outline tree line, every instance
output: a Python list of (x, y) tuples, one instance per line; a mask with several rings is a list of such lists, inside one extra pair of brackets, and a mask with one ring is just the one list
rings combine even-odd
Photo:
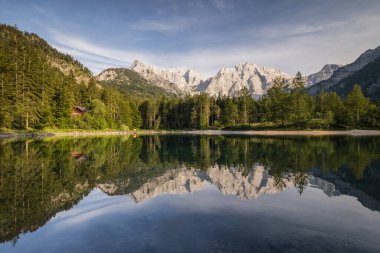
[(235, 97), (212, 97), (206, 94), (171, 99), (163, 98), (158, 101), (146, 100), (139, 106), (142, 120), (142, 128), (147, 129), (197, 129), (230, 128), (234, 129), (255, 128), (291, 128), (302, 129), (306, 128), (317, 129), (342, 128), (376, 128), (380, 126), (380, 104), (374, 104), (364, 96), (359, 86), (355, 86), (346, 97), (342, 98), (335, 93), (327, 93), (323, 92), (317, 96), (309, 96), (305, 85), (305, 79), (298, 73), (290, 84), (283, 78), (279, 77), (274, 79), (266, 95), (256, 101), (251, 97), (247, 88), (243, 88)]
[[(104, 83), (100, 84), (95, 81), (90, 71), (69, 55), (61, 54), (36, 35), (20, 31), (16, 28), (0, 24), (0, 129), (130, 129), (198, 129), (291, 128), (302, 129), (306, 128), (317, 129), (342, 128), (378, 128), (380, 124), (380, 104), (372, 102), (364, 96), (359, 86), (355, 86), (346, 97), (342, 98), (335, 93), (322, 93), (314, 97), (308, 95), (304, 79), (299, 72), (289, 84), (282, 76), (274, 79), (266, 95), (258, 100), (252, 99), (247, 88), (243, 88), (235, 97), (214, 97), (204, 94), (182, 97), (164, 96), (136, 96), (122, 86)], [(82, 117), (74, 117), (70, 114), (77, 105), (89, 109)], [(78, 71), (88, 77), (89, 81), (78, 81)], [(68, 74), (61, 70), (66, 66), (70, 66)]]
[[(34, 34), (19, 31), (16, 27), (0, 24), (0, 128), (11, 129), (81, 128), (94, 129), (130, 127), (137, 128), (141, 125), (137, 103), (128, 98), (127, 94), (122, 93), (112, 87), (100, 87), (93, 78), (90, 71), (69, 55), (60, 53), (52, 47), (45, 41)], [(89, 109), (89, 113), (80, 119), (72, 118), (71, 113), (75, 106), (82, 106)], [(84, 80), (78, 81), (78, 75), (86, 76), (89, 81)]]

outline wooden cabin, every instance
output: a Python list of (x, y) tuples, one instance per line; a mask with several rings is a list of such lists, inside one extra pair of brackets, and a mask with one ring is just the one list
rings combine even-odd
[(77, 106), (72, 110), (71, 115), (73, 117), (77, 117), (85, 115), (85, 114), (88, 110), (87, 108), (79, 106)]
[(74, 149), (71, 153), (71, 156), (77, 161), (81, 161), (86, 159), (86, 155), (75, 150)]

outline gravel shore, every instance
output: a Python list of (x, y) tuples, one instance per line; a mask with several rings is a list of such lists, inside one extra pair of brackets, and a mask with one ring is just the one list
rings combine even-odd
[(250, 130), (242, 131), (236, 130), (203, 130), (181, 131), (183, 130), (175, 131), (151, 131), (144, 130), (140, 131), (83, 131), (61, 132), (38, 132), (32, 133), (28, 132), (10, 133), (0, 133), (0, 138), (33, 138), (56, 137), (73, 137), (96, 136), (130, 135), (164, 134), (177, 134), (200, 135), (235, 135), (258, 136), (328, 136), (380, 136), (380, 130), (355, 130), (341, 131), (299, 130), (291, 130), (287, 131), (275, 130), (264, 130), (260, 131)]
[(260, 131), (250, 130), (242, 131), (220, 130), (198, 130), (196, 131), (176, 131), (175, 133), (191, 134), (202, 135), (238, 135), (261, 136), (314, 136), (335, 135), (358, 136), (380, 136), (380, 130), (358, 130), (338, 131), (306, 130), (288, 130), (290, 131), (282, 130), (284, 131), (278, 130), (266, 130)]

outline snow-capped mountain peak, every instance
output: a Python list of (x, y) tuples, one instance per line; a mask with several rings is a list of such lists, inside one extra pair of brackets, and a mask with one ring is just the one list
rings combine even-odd
[(208, 79), (202, 87), (202, 91), (206, 92), (213, 96), (235, 96), (237, 92), (246, 87), (254, 98), (258, 98), (266, 94), (267, 90), (270, 88), (272, 80), (276, 77), (281, 76), (288, 80), (292, 78), (290, 75), (275, 69), (267, 67), (262, 67), (256, 64), (252, 64), (247, 62), (245, 63), (240, 63), (231, 68), (223, 68), (219, 71), (215, 77)]
[[(262, 67), (256, 64), (252, 64), (247, 62), (237, 64), (233, 67), (220, 69), (214, 77), (206, 79), (206, 77), (192, 69), (185, 70), (179, 69), (162, 69), (135, 59), (129, 68), (136, 72), (151, 83), (172, 93), (181, 95), (186, 94), (196, 94), (202, 92), (208, 93), (212, 96), (236, 96), (237, 92), (246, 87), (254, 98), (258, 98), (265, 95), (275, 77), (281, 76), (288, 80), (292, 77), (284, 72), (267, 67)], [(116, 79), (116, 74), (110, 70), (99, 75), (99, 78), (108, 80), (113, 78)]]

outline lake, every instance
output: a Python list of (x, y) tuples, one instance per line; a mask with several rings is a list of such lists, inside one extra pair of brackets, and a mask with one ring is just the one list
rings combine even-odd
[(14, 140), (0, 140), (0, 252), (232, 252), (380, 252), (380, 137), (317, 136), (310, 137), (195, 136), (187, 135), (148, 135), (134, 138), (130, 136), (81, 138), (57, 138)]

